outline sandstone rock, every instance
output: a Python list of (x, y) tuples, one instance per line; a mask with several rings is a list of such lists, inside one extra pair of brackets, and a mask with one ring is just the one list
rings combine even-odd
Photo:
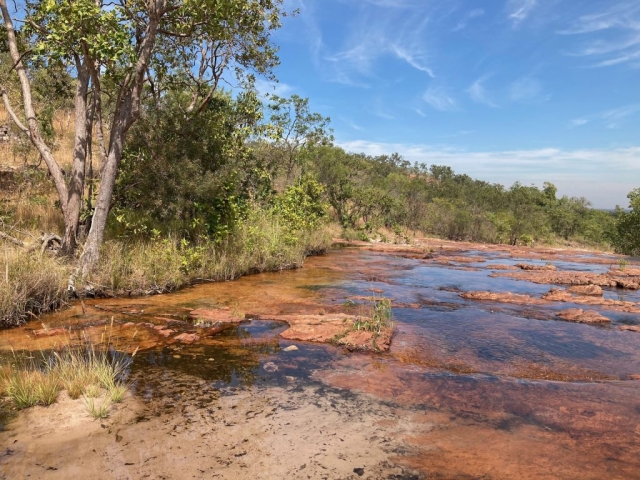
[(190, 316), (195, 319), (203, 319), (215, 323), (242, 323), (245, 319), (243, 315), (234, 314), (229, 308), (222, 308), (220, 309), (198, 309), (190, 311)]
[(624, 325), (620, 327), (620, 330), (627, 331), (637, 332), (640, 333), (640, 325)]
[(596, 285), (586, 285), (582, 286), (571, 286), (566, 290), (570, 293), (587, 296), (603, 296), (603, 291), (601, 287)]
[(33, 333), (36, 337), (41, 336), (53, 336), (63, 334), (64, 334), (68, 331), (64, 328), (53, 328), (51, 329), (45, 328), (37, 330), (34, 330)]
[(638, 282), (631, 280), (623, 279), (619, 279), (619, 278), (615, 280), (616, 282), (616, 286), (619, 288), (627, 289), (632, 290), (636, 290), (640, 289), (640, 285)]
[(557, 314), (557, 318), (558, 317), (564, 320), (569, 321), (581, 323), (607, 323), (611, 320), (597, 312), (589, 310), (586, 311), (582, 309), (576, 308), (572, 309), (567, 309)]
[(181, 342), (181, 343), (190, 344), (197, 342), (200, 338), (201, 337), (197, 334), (193, 333), (183, 333), (173, 338), (175, 339), (174, 340)]
[(629, 380), (640, 380), (640, 374), (632, 374), (628, 376)]
[(298, 349), (298, 347), (294, 345), (290, 345), (292, 346), (287, 347), (282, 351), (287, 352), (297, 351)]
[(545, 303), (543, 300), (522, 294), (516, 294), (508, 292), (497, 292), (473, 291), (460, 294), (462, 298), (473, 300), (490, 301), (522, 305), (532, 305), (530, 304), (540, 305)]
[(556, 271), (557, 267), (553, 265), (549, 264), (545, 265), (539, 265), (520, 263), (515, 266), (523, 270), (530, 271)]

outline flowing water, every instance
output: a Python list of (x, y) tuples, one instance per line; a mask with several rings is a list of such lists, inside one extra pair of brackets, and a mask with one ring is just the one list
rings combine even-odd
[[(148, 402), (163, 400), (166, 409), (180, 403), (185, 387), (197, 378), (199, 408), (206, 409), (213, 396), (230, 392), (287, 389), (293, 393), (307, 387), (341, 393), (354, 410), (366, 399), (394, 412), (377, 423), (381, 437), (394, 438), (394, 449), (388, 449), (388, 462), (408, 468), (412, 475), (383, 478), (640, 478), (640, 381), (631, 379), (640, 374), (640, 333), (619, 330), (620, 325), (640, 325), (640, 315), (589, 307), (611, 318), (611, 325), (597, 326), (557, 321), (554, 314), (577, 304), (515, 305), (461, 299), (460, 292), (483, 290), (528, 294), (536, 298), (548, 291), (550, 286), (491, 276), (495, 271), (485, 265), (514, 265), (522, 260), (499, 252), (471, 251), (463, 252), (477, 262), (443, 264), (350, 248), (333, 251), (329, 255), (311, 258), (298, 270), (248, 276), (233, 282), (198, 285), (173, 294), (146, 298), (93, 300), (0, 334), (0, 348), (18, 351), (53, 347), (57, 337), (41, 336), (33, 340), (33, 330), (67, 328), (70, 333), (81, 331), (95, 342), (108, 335), (110, 343), (130, 352), (139, 347), (131, 367), (134, 394)], [(263, 319), (278, 314), (356, 311), (367, 296), (392, 298), (396, 331), (390, 351), (384, 354), (355, 354), (337, 346), (286, 341), (278, 337), (287, 325)], [(227, 307), (248, 320), (188, 346), (158, 336), (152, 326), (168, 322), (176, 330), (191, 328), (190, 310)], [(579, 262), (564, 260), (553, 262), (559, 269), (603, 273), (609, 268), (586, 257)], [(604, 297), (639, 302), (639, 293), (608, 289)], [(376, 416), (376, 409), (363, 409), (361, 415)], [(0, 416), (0, 429), (7, 420)], [(544, 260), (527, 260), (544, 265)], [(284, 350), (294, 344), (298, 350)]]

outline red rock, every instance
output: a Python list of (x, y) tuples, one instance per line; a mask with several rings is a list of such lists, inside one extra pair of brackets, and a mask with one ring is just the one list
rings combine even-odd
[(136, 323), (132, 322), (128, 322), (124, 324), (123, 323), (123, 328), (130, 328), (136, 326)]
[(236, 315), (228, 308), (223, 308), (219, 309), (198, 309), (190, 311), (190, 316), (195, 319), (203, 319), (215, 323), (240, 323), (244, 321), (244, 316)]
[(158, 329), (157, 332), (160, 335), (164, 337), (169, 337), (176, 332), (174, 330), (163, 328), (165, 329)]
[(521, 263), (516, 265), (517, 268), (528, 271), (556, 271), (557, 267), (553, 265), (548, 264), (546, 265), (541, 265), (527, 264)]
[(631, 380), (640, 380), (640, 374), (632, 374), (627, 376)]
[(622, 279), (616, 279), (616, 286), (619, 288), (634, 290), (636, 290), (640, 289), (640, 285), (638, 282), (630, 280)]
[(607, 323), (611, 321), (608, 318), (603, 316), (597, 312), (588, 310), (586, 312), (582, 309), (576, 308), (571, 309), (567, 309), (557, 314), (557, 318), (558, 317), (564, 320), (569, 321), (581, 323)]
[(488, 301), (524, 305), (529, 305), (533, 304), (540, 305), (545, 303), (543, 300), (522, 294), (516, 294), (508, 292), (500, 292), (496, 293), (492, 292), (475, 291), (459, 294), (463, 298), (473, 300)]
[(518, 268), (512, 265), (496, 264), (491, 264), (489, 265), (484, 266), (485, 269), (498, 270), (515, 270)]
[(582, 286), (572, 286), (567, 289), (567, 292), (580, 295), (591, 296), (603, 296), (603, 291), (601, 287), (596, 285), (586, 285)]
[(34, 330), (33, 333), (36, 336), (53, 336), (57, 335), (64, 334), (68, 331), (64, 328), (52, 328), (54, 329), (42, 328), (44, 329)]
[(190, 344), (197, 342), (200, 338), (201, 337), (197, 334), (193, 333), (184, 333), (174, 337), (174, 340), (181, 342), (181, 343)]
[(637, 332), (640, 333), (640, 325), (624, 325), (620, 327), (620, 330), (627, 331)]

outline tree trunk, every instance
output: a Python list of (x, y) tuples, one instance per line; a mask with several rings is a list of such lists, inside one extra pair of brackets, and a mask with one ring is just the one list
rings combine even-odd
[(86, 65), (77, 60), (77, 84), (75, 102), (75, 133), (72, 170), (69, 182), (67, 205), (65, 213), (65, 229), (62, 244), (62, 254), (71, 256), (77, 248), (77, 236), (84, 191), (85, 179), (85, 168), (87, 153), (87, 139), (88, 135), (87, 114), (87, 101), (90, 76)]
[(124, 145), (125, 127), (125, 120), (121, 118), (116, 121), (111, 132), (111, 143), (106, 162), (103, 167), (102, 176), (90, 230), (84, 245), (84, 249), (80, 259), (80, 264), (79, 268), (82, 278), (86, 277), (91, 270), (98, 262), (100, 255), (100, 248), (102, 244), (107, 221), (112, 199), (115, 183)]

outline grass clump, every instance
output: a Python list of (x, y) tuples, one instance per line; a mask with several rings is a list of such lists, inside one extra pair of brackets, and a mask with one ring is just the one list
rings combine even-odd
[(23, 249), (6, 248), (4, 254), (0, 253), (0, 308), (0, 326), (12, 326), (24, 323), (29, 316), (46, 312), (58, 306), (67, 296), (68, 268), (57, 260), (45, 254), (41, 256), (38, 252), (28, 252)]
[(24, 360), (14, 353), (14, 362), (0, 366), (0, 392), (8, 396), (17, 409), (29, 408), (36, 405), (47, 406), (55, 402), (60, 391), (66, 390), (70, 398), (77, 399), (82, 396), (88, 411), (93, 418), (107, 418), (112, 403), (120, 403), (124, 398), (128, 390), (129, 384), (126, 379), (133, 356), (128, 356), (113, 350), (109, 351), (96, 351), (92, 346), (81, 348), (68, 346), (61, 351), (43, 352), (38, 362), (32, 356)]
[(353, 324), (352, 330), (373, 332), (374, 334), (379, 335), (383, 329), (392, 327), (393, 325), (392, 319), (391, 300), (387, 299), (374, 300), (370, 311), (367, 315), (359, 316), (356, 319)]
[(60, 384), (57, 378), (37, 369), (20, 369), (12, 371), (7, 380), (5, 391), (18, 409), (23, 409), (38, 405), (46, 406), (50, 405), (56, 401), (60, 388)]

